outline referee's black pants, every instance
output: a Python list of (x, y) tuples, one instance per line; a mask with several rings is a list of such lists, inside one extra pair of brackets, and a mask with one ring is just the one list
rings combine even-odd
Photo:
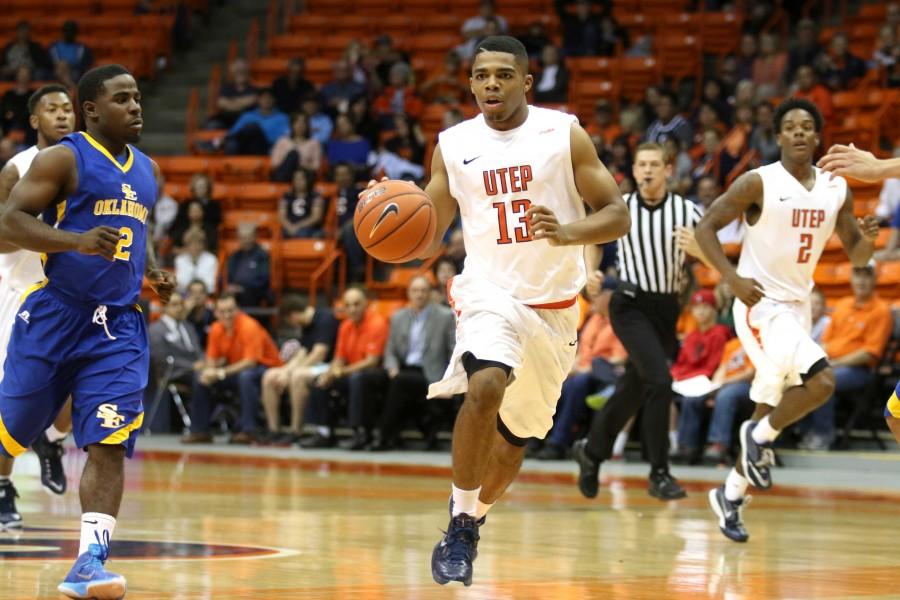
[(611, 326), (629, 354), (624, 373), (618, 382), (616, 391), (603, 408), (594, 416), (588, 436), (587, 449), (588, 455), (599, 460), (609, 460), (615, 439), (626, 422), (644, 405), (642, 439), (653, 470), (666, 470), (668, 466), (668, 428), (672, 381), (669, 361), (674, 359), (677, 348), (676, 328), (679, 312), (677, 296), (673, 294), (644, 293), (638, 290), (632, 296), (620, 291), (613, 292), (609, 309)]

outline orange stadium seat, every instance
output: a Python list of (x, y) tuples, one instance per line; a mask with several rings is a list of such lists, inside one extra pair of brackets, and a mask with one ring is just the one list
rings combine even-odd
[(321, 85), (331, 80), (333, 73), (334, 61), (323, 58), (313, 58), (307, 60), (305, 73), (308, 80), (314, 84)]
[(655, 35), (659, 22), (652, 18), (648, 19), (643, 13), (628, 11), (616, 17), (621, 27), (628, 31), (629, 35), (635, 38), (643, 36), (651, 36)]
[(670, 13), (662, 11), (654, 13), (645, 12), (645, 14), (651, 14), (662, 15), (657, 19), (660, 23), (661, 27), (659, 33), (665, 35), (679, 35), (684, 36), (692, 34), (698, 34), (700, 27), (700, 15), (695, 13), (681, 12)]
[(315, 13), (300, 13), (291, 17), (286, 30), (286, 35), (293, 35), (307, 37), (317, 37), (329, 31), (334, 25), (335, 19), (329, 16)]
[[(415, 21), (409, 16), (405, 14), (389, 14), (381, 16), (378, 20), (378, 33), (387, 35), (393, 37), (401, 37), (408, 36), (413, 33), (419, 31), (420, 23)], [(371, 28), (366, 33), (372, 34)], [(448, 33), (454, 33), (453, 31)]]
[(270, 85), (273, 80), (287, 72), (289, 58), (275, 57), (259, 58), (253, 61), (250, 66), (251, 76), (252, 80), (261, 82), (265, 85)]
[(312, 14), (333, 16), (332, 17), (352, 14), (355, 8), (352, 0), (306, 0), (305, 6), (308, 12)]
[[(428, 14), (426, 18), (420, 20), (417, 24), (420, 33), (427, 34), (457, 35), (460, 33), (463, 20), (460, 16), (452, 14)], [(414, 16), (422, 14), (426, 11), (421, 12), (413, 5), (407, 4), (404, 12)], [(421, 4), (431, 7), (434, 4), (428, 0), (422, 0)], [(428, 10), (433, 11), (430, 7)]]
[[(398, 12), (422, 20), (419, 24), (424, 25), (426, 21), (434, 17), (440, 17), (447, 16), (448, 7), (446, 0), (399, 0), (399, 5)], [(451, 15), (458, 19), (462, 19), (461, 15)], [(459, 27), (454, 32), (459, 33)]]
[(691, 3), (689, 0), (639, 0), (640, 10), (646, 14), (669, 14), (688, 10)]
[(260, 240), (282, 240), (282, 227), (276, 210), (265, 211), (257, 210), (225, 210), (223, 214), (223, 221), (220, 227), (220, 236), (222, 240), (232, 240), (237, 238), (237, 227), (243, 223), (254, 223), (257, 227), (258, 235)]
[(154, 158), (161, 170), (167, 181), (174, 183), (188, 183), (193, 175), (197, 173), (211, 174), (211, 166), (209, 158), (198, 156), (160, 156)]
[(701, 15), (701, 36), (703, 40), (703, 49), (705, 53), (723, 55), (736, 52), (740, 42), (742, 17), (738, 13), (730, 12), (709, 12)]
[(395, 312), (405, 306), (406, 302), (405, 300), (378, 299), (371, 302), (370, 305), (373, 309), (387, 320), (389, 321)]
[(618, 104), (619, 88), (613, 81), (607, 80), (586, 80), (579, 82), (570, 79), (569, 88), (569, 96), (570, 104), (573, 105), (578, 115), (588, 116), (593, 114), (595, 103), (602, 98), (609, 100), (615, 110)]
[(363, 16), (371, 21), (371, 17), (379, 18), (397, 10), (397, 3), (393, 0), (354, 0), (354, 8), (357, 14)]
[(344, 272), (343, 255), (337, 248), (334, 240), (305, 239), (287, 239), (280, 244), (281, 259), (280, 266), (282, 275), (281, 282), (285, 289), (310, 290), (311, 300), (320, 285), (330, 287), (332, 271), (337, 268), (340, 277)]
[(900, 298), (900, 262), (885, 262), (879, 264), (877, 268), (877, 292), (883, 297), (893, 299)]
[(646, 88), (657, 83), (660, 78), (659, 62), (651, 57), (623, 57), (620, 61), (619, 78), (622, 89), (622, 96), (631, 101), (640, 101), (644, 96)]
[(665, 77), (672, 78), (675, 82), (689, 78), (694, 78), (697, 82), (697, 92), (702, 84), (702, 50), (700, 38), (695, 35), (676, 33), (666, 33), (658, 36), (654, 41), (656, 54), (659, 58), (661, 70)]
[(233, 208), (239, 210), (277, 211), (280, 199), (290, 188), (290, 184), (282, 184), (259, 182), (257, 183), (248, 183), (235, 187), (231, 194)]
[(243, 183), (257, 181), (266, 181), (268, 177), (270, 164), (268, 156), (225, 156), (211, 161), (214, 179), (226, 183)]
[(448, 51), (456, 47), (463, 41), (461, 37), (457, 35), (436, 35), (409, 37), (403, 41), (402, 47), (411, 54), (424, 57), (430, 57), (437, 61), (443, 59)]
[(314, 55), (317, 51), (315, 43), (315, 39), (306, 34), (287, 34), (270, 38), (268, 44), (270, 58), (289, 59), (296, 57), (301, 57), (306, 58)]

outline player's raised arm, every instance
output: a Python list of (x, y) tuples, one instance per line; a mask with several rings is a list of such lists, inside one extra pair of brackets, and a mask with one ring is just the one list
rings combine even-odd
[(877, 182), (890, 177), (900, 177), (900, 158), (886, 159), (878, 159), (870, 152), (858, 149), (852, 143), (848, 146), (838, 144), (831, 147), (826, 154), (818, 161), (817, 165), (824, 170), (840, 176), (849, 177), (868, 182)]
[(602, 244), (621, 238), (631, 229), (630, 215), (615, 181), (598, 157), (592, 142), (582, 127), (576, 123), (572, 125), (570, 136), (571, 156), (576, 187), (584, 200), (595, 212), (583, 219), (565, 224), (559, 224), (554, 213), (544, 206), (537, 204), (531, 206), (527, 212), (535, 239), (547, 239), (551, 245), (579, 245)]
[(84, 233), (79, 234), (54, 228), (35, 217), (54, 202), (72, 192), (77, 187), (75, 159), (71, 150), (62, 146), (54, 146), (38, 153), (26, 174), (14, 187), (0, 215), (0, 239), (27, 250), (49, 253), (76, 251), (86, 254), (99, 254), (112, 261), (120, 235), (117, 229), (109, 227), (98, 227)]
[(701, 251), (708, 261), (731, 286), (736, 296), (747, 306), (752, 306), (762, 298), (763, 292), (761, 285), (753, 279), (740, 277), (737, 273), (736, 269), (726, 255), (717, 236), (718, 231), (739, 217), (763, 198), (762, 180), (759, 175), (751, 172), (743, 175), (737, 179), (727, 191), (713, 202), (695, 229), (694, 235)]
[(854, 214), (852, 192), (848, 186), (846, 198), (838, 214), (835, 229), (853, 265), (857, 267), (862, 267), (868, 264), (874, 253), (874, 245), (879, 233), (878, 219), (872, 215), (868, 215), (863, 218), (856, 218)]
[(458, 207), (457, 201), (452, 197), (449, 187), (449, 179), (443, 159), (439, 143), (433, 152), (431, 164), (431, 178), (425, 189), (425, 191), (432, 201), (435, 207), (437, 215), (437, 222), (434, 240), (418, 258), (423, 259), (433, 256), (438, 250), (447, 231), (454, 220)]

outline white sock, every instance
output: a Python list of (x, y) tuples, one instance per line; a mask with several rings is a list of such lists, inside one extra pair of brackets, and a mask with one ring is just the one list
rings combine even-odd
[(482, 502), (479, 499), (477, 502), (476, 515), (476, 519), (480, 519), (485, 516), (492, 507), (494, 503), (487, 504)]
[(463, 490), (458, 488), (452, 484), (452, 489), (453, 507), (452, 516), (456, 516), (463, 513), (473, 516), (477, 513), (478, 498), (481, 488), (480, 486), (473, 490)]
[(91, 512), (89, 513), (83, 513), (81, 520), (81, 534), (79, 550), (79, 556), (87, 552), (89, 544), (108, 544), (113, 534), (116, 523), (116, 519), (109, 515)]
[(670, 450), (674, 451), (678, 449), (678, 434), (677, 430), (675, 431), (668, 431)]
[(322, 437), (326, 437), (326, 438), (331, 436), (331, 431), (330, 427), (324, 426), (317, 426), (316, 428), (318, 435), (319, 433)]
[(57, 429), (54, 425), (50, 425), (45, 431), (48, 440), (52, 443), (61, 440), (68, 436), (68, 432), (62, 432)]
[(768, 414), (760, 420), (754, 428), (751, 434), (754, 441), (759, 444), (768, 444), (775, 440), (780, 433), (780, 431), (773, 428), (770, 423)]
[(613, 456), (619, 456), (624, 455), (625, 448), (627, 444), (629, 436), (628, 432), (622, 431), (617, 434), (614, 444), (612, 452)]
[(745, 495), (749, 482), (744, 476), (738, 473), (736, 469), (732, 468), (727, 477), (725, 483), (725, 487), (724, 494), (726, 499), (730, 501), (736, 501), (742, 499)]

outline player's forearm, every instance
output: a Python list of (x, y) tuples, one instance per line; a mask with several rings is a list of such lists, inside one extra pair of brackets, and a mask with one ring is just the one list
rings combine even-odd
[(900, 158), (892, 158), (878, 161), (879, 178), (883, 179), (892, 178), (900, 178)]
[(72, 251), (78, 250), (78, 234), (52, 227), (31, 215), (20, 210), (12, 209), (4, 211), (0, 219), (0, 240), (18, 247), (36, 252), (53, 253)]
[(627, 234), (631, 226), (630, 215), (624, 203), (614, 203), (605, 206), (596, 212), (580, 220), (565, 225), (567, 245), (585, 245), (604, 244), (618, 239)]
[(700, 251), (706, 260), (704, 262), (714, 268), (725, 278), (735, 277), (737, 273), (735, 268), (726, 255), (719, 240), (715, 229), (710, 222), (702, 221), (697, 226), (694, 233), (696, 241)]
[(874, 242), (868, 240), (864, 237), (860, 236), (860, 237), (853, 246), (847, 252), (851, 262), (856, 267), (863, 267), (867, 265), (873, 256), (875, 249)]
[(381, 360), (381, 356), (369, 356), (366, 358), (341, 369), (341, 375), (346, 376), (353, 373), (376, 367)]
[(256, 360), (244, 359), (243, 360), (227, 365), (221, 369), (221, 378), (223, 379), (229, 376), (235, 375), (245, 370), (255, 367), (257, 364)]

